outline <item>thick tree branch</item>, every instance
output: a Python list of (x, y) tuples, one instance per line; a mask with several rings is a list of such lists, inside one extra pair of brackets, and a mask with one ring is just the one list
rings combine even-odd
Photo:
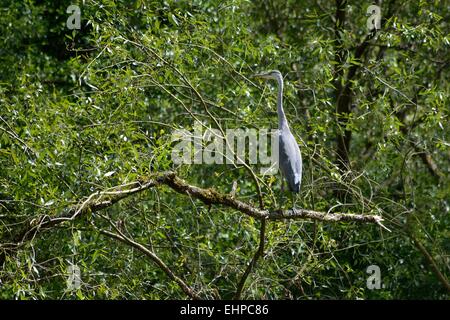
[[(55, 227), (64, 222), (73, 220), (103, 209), (110, 207), (121, 200), (150, 188), (166, 185), (181, 194), (185, 194), (198, 199), (207, 204), (215, 204), (229, 207), (262, 221), (259, 246), (241, 278), (235, 296), (236, 300), (240, 298), (247, 278), (255, 266), (258, 259), (263, 256), (266, 220), (295, 219), (310, 219), (331, 222), (349, 221), (365, 223), (375, 223), (383, 227), (382, 216), (335, 213), (327, 213), (301, 209), (271, 211), (258, 208), (234, 198), (234, 195), (220, 193), (213, 189), (205, 189), (194, 186), (181, 179), (173, 172), (162, 172), (143, 178), (138, 181), (119, 186), (100, 192), (95, 192), (80, 204), (70, 208), (56, 217), (52, 217), (48, 215), (43, 215), (28, 222), (18, 235), (8, 243), (3, 242), (0, 246), (2, 250), (0, 257), (0, 265), (2, 265), (6, 254), (14, 254), (18, 248), (41, 232)], [(176, 282), (185, 293), (193, 299), (200, 299), (196, 292), (185, 283), (182, 279), (175, 275), (161, 259), (144, 246), (120, 233), (114, 233), (104, 230), (100, 230), (101, 233), (134, 247), (142, 252), (158, 265), (172, 280)]]
[(373, 215), (334, 213), (321, 212), (303, 209), (279, 210), (274, 211), (264, 210), (239, 200), (235, 199), (233, 195), (220, 193), (213, 189), (204, 189), (189, 184), (185, 181), (177, 176), (174, 172), (164, 172), (154, 174), (148, 177), (144, 177), (138, 181), (119, 186), (100, 192), (96, 192), (92, 194), (80, 204), (69, 208), (57, 216), (42, 215), (27, 222), (25, 226), (14, 236), (10, 239), (2, 239), (0, 258), (0, 266), (5, 254), (9, 254), (41, 232), (56, 226), (64, 222), (73, 220), (91, 213), (105, 209), (126, 198), (134, 194), (141, 192), (150, 188), (166, 185), (181, 194), (184, 194), (196, 198), (209, 205), (213, 204), (226, 206), (258, 219), (274, 220), (287, 219), (309, 219), (327, 222), (348, 222), (373, 223), (383, 226), (381, 223), (383, 220), (381, 216)]
[(280, 210), (271, 212), (269, 216), (269, 220), (292, 219), (308, 219), (321, 221), (326, 222), (353, 222), (370, 223), (374, 223), (379, 224), (383, 220), (380, 216), (374, 215), (349, 214), (337, 213), (327, 213), (304, 209), (292, 209), (288, 210)]
[(439, 179), (443, 176), (437, 165), (430, 154), (424, 149), (420, 147), (416, 144), (414, 142), (410, 142), (413, 144), (416, 151), (424, 164), (427, 168), (429, 172), (434, 178)]
[[(353, 79), (361, 65), (354, 63), (349, 67), (346, 76), (344, 72), (344, 67), (346, 60), (346, 55), (348, 50), (344, 48), (343, 39), (344, 26), (346, 19), (346, 12), (347, 0), (336, 0), (335, 30), (335, 57), (336, 65), (334, 75), (334, 79), (336, 106), (337, 122), (338, 126), (336, 142), (336, 162), (341, 171), (346, 171), (350, 166), (349, 155), (350, 145), (352, 134), (351, 130), (347, 129), (348, 118), (351, 111), (351, 107), (353, 98), (352, 89)], [(364, 39), (354, 50), (354, 60), (359, 62), (366, 53), (371, 41), (376, 34), (376, 29), (368, 34)], [(392, 15), (393, 0), (388, 5), (386, 20)]]

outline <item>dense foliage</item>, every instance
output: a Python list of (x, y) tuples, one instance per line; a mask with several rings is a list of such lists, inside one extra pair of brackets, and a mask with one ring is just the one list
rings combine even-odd
[[(228, 194), (236, 181), (236, 198), (259, 207), (261, 199), (265, 208), (276, 209), (282, 196), (279, 176), (261, 176), (257, 165), (201, 164), (173, 164), (171, 134), (176, 129), (192, 129), (197, 121), (205, 128), (277, 128), (275, 86), (256, 81), (250, 75), (263, 70), (278, 69), (285, 75), (284, 102), (291, 129), (300, 145), (304, 167), (302, 189), (295, 206), (330, 213), (380, 214), (389, 232), (377, 225), (352, 222), (333, 223), (308, 220), (268, 221), (264, 254), (250, 273), (241, 298), (294, 299), (352, 299), (393, 298), (446, 299), (449, 293), (450, 205), (450, 77), (449, 1), (381, 1), (382, 26), (376, 33), (366, 27), (368, 1), (196, 0), (192, 1), (160, 0), (110, 0), (94, 1), (2, 0), (0, 23), (0, 297), (4, 299), (164, 299), (189, 298), (154, 261), (134, 247), (104, 233), (120, 231), (158, 256), (171, 270), (203, 298), (233, 298), (243, 273), (258, 248), (260, 221), (228, 207), (205, 203), (161, 185), (129, 196), (102, 210), (83, 214), (24, 239), (23, 230), (84, 202), (92, 193), (146, 178), (157, 172), (172, 171), (192, 185)], [(68, 30), (66, 8), (77, 3), (81, 10), (81, 30)], [(383, 286), (379, 289), (367, 288), (368, 266), (379, 265)], [(67, 286), (67, 269), (74, 264), (81, 270), (81, 286), (73, 290)], [(284, 205), (292, 205), (288, 195)]]

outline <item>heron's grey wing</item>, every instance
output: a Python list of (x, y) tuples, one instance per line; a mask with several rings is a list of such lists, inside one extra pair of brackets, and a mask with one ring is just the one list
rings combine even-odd
[(290, 131), (286, 130), (281, 130), (279, 138), (279, 160), (280, 168), (283, 174), (289, 185), (289, 189), (293, 192), (299, 192), (301, 183), (302, 171), (302, 160), (300, 150), (298, 145), (294, 137)]

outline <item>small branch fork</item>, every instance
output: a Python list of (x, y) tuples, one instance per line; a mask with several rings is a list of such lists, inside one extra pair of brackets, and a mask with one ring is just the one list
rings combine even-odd
[[(221, 193), (212, 188), (206, 189), (191, 185), (179, 177), (173, 172), (162, 172), (153, 174), (147, 177), (143, 177), (137, 181), (93, 193), (79, 204), (69, 208), (56, 216), (43, 215), (33, 219), (9, 242), (1, 245), (3, 254), (10, 254), (42, 232), (57, 226), (62, 223), (105, 209), (130, 196), (148, 189), (165, 185), (177, 192), (200, 200), (208, 205), (214, 204), (229, 207), (254, 218), (261, 220), (264, 224), (269, 220), (300, 219), (309, 219), (327, 222), (346, 222), (369, 223), (377, 224), (383, 228), (389, 230), (382, 225), (383, 217), (376, 215), (370, 215), (335, 213), (331, 213), (302, 209), (279, 210), (273, 211), (262, 209), (245, 202), (235, 199), (234, 195)], [(102, 234), (125, 243), (141, 251), (159, 266), (171, 279), (175, 281), (188, 296), (193, 299), (199, 299), (198, 295), (180, 278), (175, 275), (156, 255), (147, 248), (121, 233), (113, 233), (101, 229)], [(249, 266), (240, 281), (235, 297), (240, 297), (246, 279), (254, 266)], [(263, 239), (255, 255), (259, 256), (263, 255)], [(255, 264), (257, 259), (252, 259), (251, 264)], [(260, 236), (264, 239), (264, 232)]]

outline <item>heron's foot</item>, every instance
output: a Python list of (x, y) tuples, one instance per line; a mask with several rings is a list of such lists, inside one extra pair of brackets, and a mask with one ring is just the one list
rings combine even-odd
[(295, 209), (295, 206), (297, 198), (295, 193), (292, 193), (292, 199), (291, 197), (292, 203), (292, 209)]

